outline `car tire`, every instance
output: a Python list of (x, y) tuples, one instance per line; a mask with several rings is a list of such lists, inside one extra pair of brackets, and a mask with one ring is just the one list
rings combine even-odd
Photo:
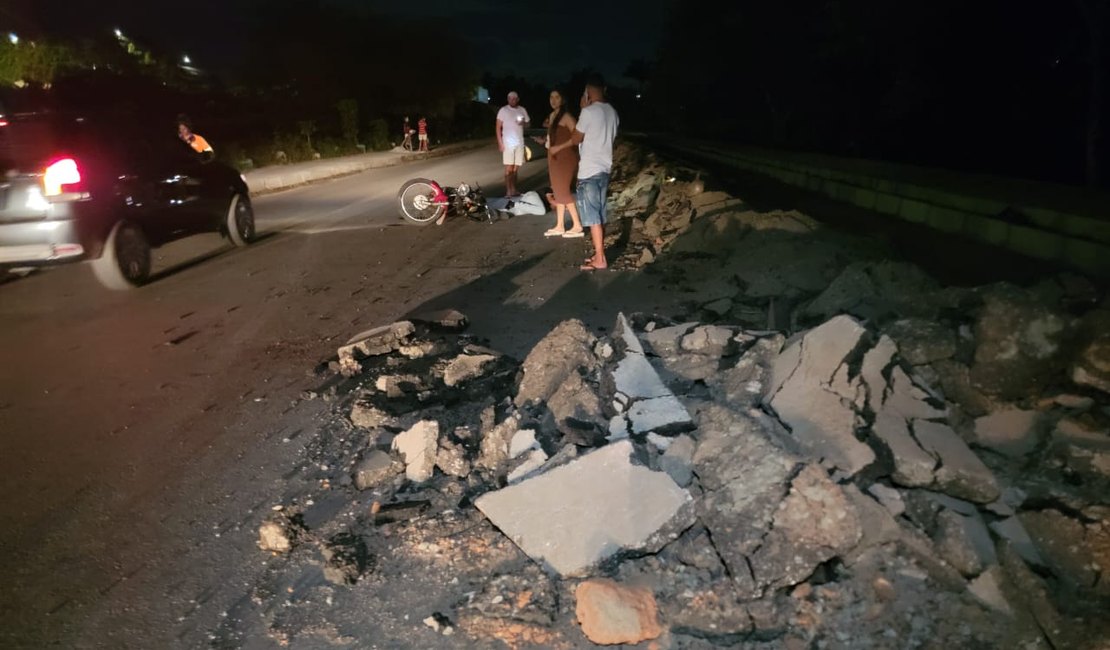
[(249, 198), (239, 192), (232, 196), (227, 213), (225, 227), (229, 240), (237, 247), (245, 247), (255, 238), (255, 225), (253, 209)]
[(94, 274), (102, 285), (111, 290), (128, 290), (145, 283), (149, 277), (151, 268), (151, 248), (140, 227), (126, 221), (119, 221), (112, 229), (105, 243), (101, 256), (92, 262)]

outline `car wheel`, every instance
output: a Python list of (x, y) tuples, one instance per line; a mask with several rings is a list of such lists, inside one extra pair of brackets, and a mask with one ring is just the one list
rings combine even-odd
[(253, 210), (249, 198), (237, 192), (231, 199), (226, 219), (226, 230), (229, 238), (236, 247), (245, 247), (255, 238), (255, 224)]
[(127, 290), (143, 284), (149, 277), (151, 266), (151, 251), (150, 246), (140, 228), (126, 221), (120, 221), (112, 229), (105, 243), (101, 256), (92, 262), (94, 274), (103, 286), (113, 290)]

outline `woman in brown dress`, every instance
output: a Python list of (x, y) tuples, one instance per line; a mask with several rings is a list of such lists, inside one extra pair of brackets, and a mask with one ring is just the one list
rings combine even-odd
[[(549, 129), (547, 138), (549, 175), (557, 218), (555, 226), (544, 233), (546, 237), (559, 236), (570, 238), (584, 237), (571, 186), (575, 183), (579, 155), (576, 147), (569, 147), (554, 154), (549, 153), (551, 147), (570, 140), (576, 125), (574, 117), (567, 112), (563, 95), (557, 90), (552, 90), (549, 98), (552, 111), (544, 124)], [(564, 229), (565, 211), (570, 211), (573, 226), (569, 229)]]

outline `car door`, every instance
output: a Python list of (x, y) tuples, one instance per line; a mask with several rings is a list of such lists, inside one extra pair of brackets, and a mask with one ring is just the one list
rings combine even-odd
[(148, 137), (144, 153), (147, 159), (147, 166), (142, 175), (153, 205), (151, 220), (162, 231), (166, 240), (173, 239), (196, 231), (196, 223), (203, 213), (202, 194), (203, 180), (199, 162), (189, 147), (172, 136)]

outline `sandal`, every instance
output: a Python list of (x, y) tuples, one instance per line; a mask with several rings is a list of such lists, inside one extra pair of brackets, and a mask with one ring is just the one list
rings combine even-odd
[(572, 230), (568, 230), (562, 233), (562, 237), (567, 238), (584, 238), (584, 231), (580, 230), (576, 231)]
[(561, 237), (566, 235), (564, 230), (552, 228), (544, 232), (544, 237)]

